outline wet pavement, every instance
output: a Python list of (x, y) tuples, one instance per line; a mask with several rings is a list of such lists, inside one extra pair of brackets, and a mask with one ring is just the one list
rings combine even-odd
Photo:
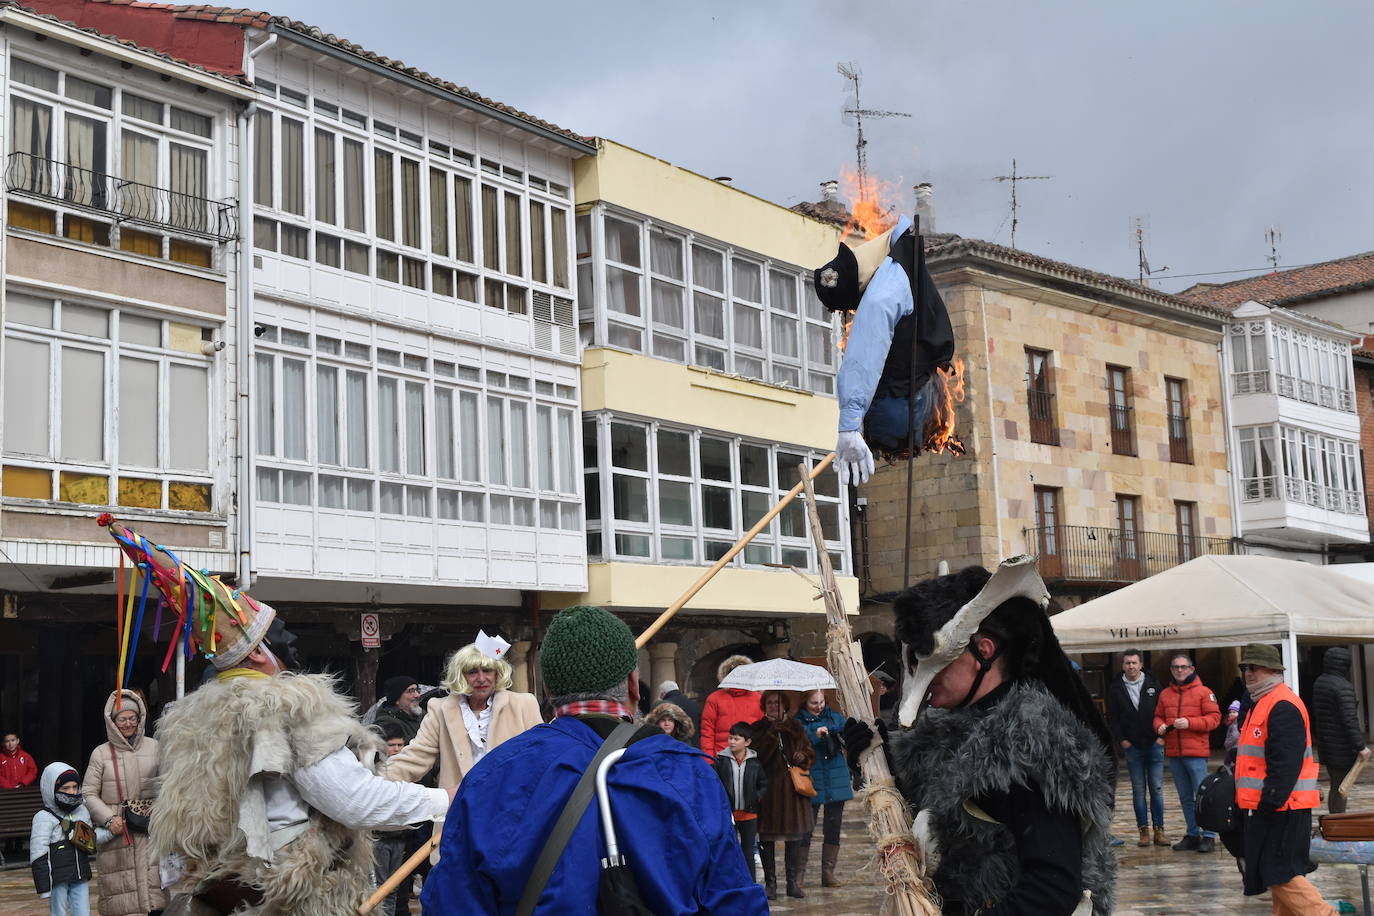
[[(1227, 914), (1254, 916), (1271, 913), (1270, 896), (1244, 898), (1234, 860), (1219, 848), (1217, 853), (1175, 852), (1166, 847), (1138, 848), (1128, 778), (1119, 787), (1114, 829), (1128, 843), (1117, 850), (1121, 862), (1117, 886), (1117, 916), (1221, 916)], [(848, 882), (844, 888), (822, 888), (819, 884), (819, 844), (813, 851), (804, 899), (781, 898), (773, 903), (771, 912), (793, 916), (871, 916), (878, 913), (885, 895), (867, 860), (872, 852), (859, 807), (850, 804), (846, 809), (839, 874)], [(31, 878), (26, 866), (0, 872), (0, 916), (45, 916), (49, 908), (33, 894)], [(1360, 908), (1360, 881), (1357, 867), (1348, 865), (1325, 865), (1309, 876), (1328, 900), (1345, 899)], [(1174, 841), (1183, 835), (1183, 821), (1169, 773), (1165, 770), (1166, 830)], [(1349, 810), (1374, 809), (1374, 773), (1367, 773), (1353, 791)], [(92, 913), (96, 912), (97, 882), (91, 882)], [(1323, 797), (1327, 789), (1323, 770)]]

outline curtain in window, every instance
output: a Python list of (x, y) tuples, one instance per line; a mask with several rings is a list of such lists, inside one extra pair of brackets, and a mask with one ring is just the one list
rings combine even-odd
[(772, 339), (772, 351), (775, 355), (788, 358), (799, 358), (799, 348), (797, 332), (797, 320), (779, 315), (771, 315), (770, 319)]
[(686, 330), (685, 297), (685, 290), (681, 287), (655, 278), (651, 283), (653, 319), (656, 323), (680, 330)]
[(504, 403), (500, 398), (488, 397), (487, 402), (487, 467), (489, 483), (504, 485), (507, 481), (506, 468)]
[(400, 472), (400, 418), (398, 406), (398, 381), (390, 378), (377, 378), (377, 389), (379, 466), (381, 471)]
[(608, 266), (606, 270), (607, 282), (607, 308), (615, 312), (638, 317), (641, 313), (640, 290), (640, 278), (637, 274), (615, 267)]
[(363, 144), (357, 141), (346, 139), (343, 142), (343, 192), (344, 224), (345, 228), (360, 232), (365, 231), (365, 206), (364, 201), (365, 187), (364, 160), (365, 150)]
[(315, 216), (317, 220), (331, 224), (336, 222), (336, 187), (335, 138), (333, 133), (317, 129), (315, 133), (315, 171), (314, 175), (315, 197)]
[(472, 197), (472, 180), (454, 175), (454, 196), (455, 257), (466, 262), (473, 262)]
[(256, 421), (255, 430), (257, 455), (271, 455), (276, 454), (275, 435), (275, 393), (273, 356), (258, 353), (255, 357), (256, 375), (254, 382), (254, 396), (256, 400)]
[(770, 270), (769, 274), (770, 292), (770, 304), (772, 308), (794, 314), (797, 312), (796, 291), (796, 281), (793, 275), (778, 272)]
[(171, 467), (209, 472), (209, 374), (206, 368), (173, 364), (169, 367), (170, 412), (176, 419), (176, 434), (170, 437), (169, 458)]
[(127, 130), (121, 136), (121, 173), (124, 180), (119, 186), (119, 211), (133, 218), (148, 220), (154, 219), (157, 213), (156, 187), (158, 183), (158, 140)]
[(406, 473), (419, 475), (425, 473), (425, 455), (424, 384), (416, 382), (406, 382), (405, 388)]
[(531, 200), (529, 204), (530, 234), (531, 238), (531, 276), (534, 281), (542, 283), (547, 282), (548, 275), (547, 266), (547, 232), (544, 215), (545, 208), (543, 204)]
[[(571, 493), (576, 491), (575, 447), (576, 448), (574, 411), (561, 409), (558, 412), (558, 444), (559, 488), (561, 492)], [(590, 466), (595, 466), (595, 459)]]
[(402, 232), (401, 243), (410, 247), (417, 248), (422, 247), (421, 236), (421, 205), (420, 170), (418, 162), (402, 158), (400, 173), (401, 178)]
[(367, 377), (365, 373), (349, 371), (346, 376), (345, 399), (345, 413), (347, 444), (347, 463), (350, 467), (361, 468), (368, 468), (368, 420), (367, 397)]
[(762, 311), (736, 303), (734, 307), (734, 341), (736, 345), (758, 350), (763, 349)]
[[(51, 377), (50, 362), (50, 347), (46, 344), (10, 338), (5, 343), (5, 355), (3, 371), (5, 388), (4, 417), (5, 436), (4, 447), (6, 452), (50, 457), (48, 381)], [(35, 397), (34, 380), (42, 380)]]
[(170, 143), (171, 201), (171, 221), (173, 225), (196, 231), (206, 231), (209, 227), (207, 192), (207, 151)]
[(558, 208), (550, 208), (552, 235), (553, 277), (553, 285), (565, 289), (569, 288), (568, 261), (567, 212)]
[(146, 360), (123, 358), (119, 360), (120, 380), (119, 384), (118, 461), (121, 466), (159, 467), (157, 413), (156, 405), (160, 402), (158, 363)]
[(51, 126), (51, 109), (46, 106), (16, 97), (11, 98), (12, 128), (10, 142), (10, 151), (27, 154), (18, 158), (18, 181), (11, 179), (12, 185), (38, 193), (50, 193), (51, 177), (48, 163), (36, 161), (52, 159)]
[(762, 295), (760, 269), (757, 265), (735, 259), (732, 263), (733, 271), (733, 292), (735, 297), (757, 303), (762, 301)]
[(694, 323), (695, 329), (698, 334), (721, 340), (725, 339), (725, 329), (723, 300), (698, 292), (694, 296)]
[(282, 457), (303, 460), (307, 457), (307, 428), (305, 362), (297, 360), (281, 359), (282, 383)]
[(483, 266), (489, 269), (500, 270), (499, 219), (499, 208), (498, 193), (495, 188), (484, 185), (481, 189), (481, 231), (483, 243)]
[(255, 136), (254, 141), (254, 202), (269, 207), (273, 205), (273, 176), (272, 155), (273, 139), (272, 135), (273, 119), (270, 113), (259, 110), (254, 119)]
[(510, 426), (511, 486), (527, 488), (531, 486), (530, 471), (528, 405), (513, 400), (510, 404)]
[(105, 459), (104, 441), (105, 389), (104, 354), (65, 346), (62, 351), (60, 434), (61, 446), (60, 457), (69, 460), (99, 462)]
[(650, 232), (651, 266), (654, 272), (679, 280), (683, 279), (682, 251), (683, 247), (682, 240), (658, 231)]
[(553, 408), (542, 405), (536, 408), (535, 448), (537, 460), (538, 488), (542, 490), (556, 490), (555, 469), (555, 449)]
[(106, 198), (105, 179), (106, 159), (105, 138), (106, 124), (69, 114), (66, 118), (66, 176), (64, 186), (64, 196), (73, 202), (90, 206), (104, 207)]
[(280, 141), (281, 209), (287, 212), (305, 216), (304, 146), (304, 129), (302, 123), (283, 118), (280, 123), (281, 135)]
[(434, 395), (435, 401), (435, 438), (436, 476), (446, 479), (457, 478), (454, 449), (454, 398), (452, 390), (436, 387)]
[(461, 392), (459, 403), (459, 424), (458, 438), (461, 465), (460, 475), (463, 480), (477, 481), (481, 479), (480, 462), (480, 424), (478, 396), (471, 392)]
[(436, 169), (429, 169), (430, 197), (430, 248), (434, 253), (443, 256), (448, 256), (448, 206), (446, 173)]
[(395, 208), (393, 171), (394, 173), (394, 157), (389, 153), (381, 151), (374, 151), (374, 178), (376, 235), (387, 240), (395, 240)]
[(338, 368), (326, 366), (316, 366), (316, 426), (317, 458), (321, 464), (340, 465), (339, 442), (338, 387)]
[(509, 193), (505, 194), (505, 269), (508, 274), (524, 277), (523, 263), (521, 198), (517, 195)]
[(695, 285), (718, 292), (724, 292), (724, 279), (723, 258), (720, 253), (693, 245), (693, 278)]

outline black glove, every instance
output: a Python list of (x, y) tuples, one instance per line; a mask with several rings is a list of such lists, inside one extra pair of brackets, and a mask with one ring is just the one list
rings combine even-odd
[[(846, 749), (851, 763), (856, 763), (859, 756), (872, 745), (874, 730), (867, 724), (851, 717), (846, 720), (842, 729), (841, 738)], [(878, 720), (881, 728), (881, 720)]]

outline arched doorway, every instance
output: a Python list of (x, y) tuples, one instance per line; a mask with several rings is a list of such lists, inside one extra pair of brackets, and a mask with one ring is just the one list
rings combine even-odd
[(740, 642), (720, 647), (698, 658), (691, 670), (688, 681), (687, 692), (693, 697), (705, 697), (717, 688), (718, 683), (717, 670), (721, 662), (731, 655), (738, 654), (745, 655), (755, 662), (764, 659), (763, 647), (756, 642)]

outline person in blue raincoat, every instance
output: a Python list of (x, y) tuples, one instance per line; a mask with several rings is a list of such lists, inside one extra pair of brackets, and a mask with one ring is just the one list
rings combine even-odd
[[(621, 721), (629, 721), (640, 690), (635, 642), (627, 626), (602, 608), (580, 606), (564, 609), (550, 622), (538, 657), (542, 678), (556, 712), (554, 720), (526, 731), (493, 749), (464, 777), (443, 826), (439, 863), (426, 881), (421, 899), (425, 913), (513, 914), (540, 853), (576, 784), (602, 743)], [(617, 837), (646, 905), (657, 915), (724, 913), (762, 916), (769, 911), (763, 888), (752, 882), (737, 840), (729, 803), (719, 779), (697, 751), (650, 724), (635, 734), (621, 759), (610, 768), (607, 782)], [(539, 897), (535, 914), (595, 914), (604, 838), (594, 801), (582, 816)]]
[(817, 814), (814, 819), (812, 833), (805, 838), (802, 867), (804, 873), (814, 830), (814, 823), (823, 820), (822, 887), (841, 887), (845, 883), (835, 875), (840, 849), (840, 832), (845, 802), (853, 798), (851, 778), (841, 739), (845, 718), (826, 704), (823, 690), (815, 690), (805, 695), (803, 707), (796, 715), (815, 751), (815, 761), (810, 772), (817, 794), (811, 800)]

